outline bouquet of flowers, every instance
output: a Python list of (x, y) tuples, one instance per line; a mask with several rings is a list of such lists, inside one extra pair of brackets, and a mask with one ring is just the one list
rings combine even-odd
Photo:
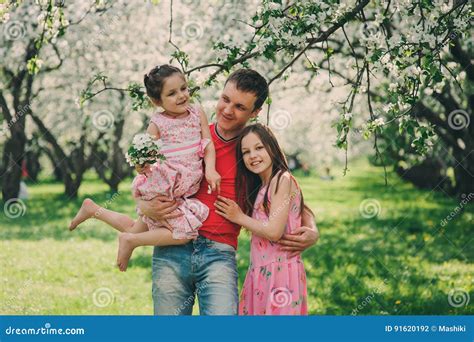
[(155, 140), (153, 137), (146, 133), (142, 133), (134, 136), (132, 143), (125, 155), (127, 162), (132, 166), (139, 165), (143, 166), (145, 163), (152, 164), (158, 161), (164, 160), (166, 159), (164, 155), (160, 153), (162, 147), (162, 143), (161, 139)]

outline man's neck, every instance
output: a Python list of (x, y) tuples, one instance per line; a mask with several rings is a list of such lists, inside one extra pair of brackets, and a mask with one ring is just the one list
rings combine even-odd
[(231, 140), (238, 136), (242, 131), (244, 129), (242, 128), (234, 130), (226, 130), (222, 129), (216, 122), (216, 128), (217, 132), (223, 139), (227, 140)]

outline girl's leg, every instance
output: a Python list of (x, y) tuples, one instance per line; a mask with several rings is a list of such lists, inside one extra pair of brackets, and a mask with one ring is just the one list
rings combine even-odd
[(83, 202), (80, 209), (74, 218), (70, 223), (69, 228), (72, 232), (78, 225), (90, 218), (95, 218), (104, 222), (108, 224), (112, 227), (120, 232), (125, 232), (129, 231), (134, 225), (135, 221), (127, 215), (112, 211), (104, 208), (96, 204), (92, 199), (86, 198)]
[(140, 217), (129, 232), (119, 233), (119, 245), (117, 259), (117, 265), (121, 271), (126, 271), (128, 263), (134, 249), (139, 246), (161, 246), (180, 245), (188, 243), (191, 239), (173, 239), (171, 231), (165, 228), (161, 228), (150, 230)]

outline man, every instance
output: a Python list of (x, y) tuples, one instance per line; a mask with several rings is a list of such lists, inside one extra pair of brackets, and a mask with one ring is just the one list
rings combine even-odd
[[(155, 247), (153, 257), (153, 291), (154, 311), (155, 315), (191, 315), (196, 294), (199, 301), (200, 315), (237, 315), (238, 302), (237, 269), (235, 256), (240, 228), (216, 213), (214, 203), (217, 199), (217, 192), (208, 193), (208, 183), (203, 179), (200, 190), (195, 196), (210, 208), (209, 216), (200, 229), (199, 236), (196, 240), (184, 245), (161, 247)], [(221, 175), (220, 194), (224, 197), (235, 200), (236, 154), (235, 149), (238, 136), (250, 119), (257, 117), (268, 95), (268, 86), (266, 80), (254, 70), (240, 69), (231, 74), (226, 82), (216, 108), (216, 123), (210, 125), (211, 134), (216, 150), (216, 170)], [(294, 254), (301, 252), (318, 241), (319, 235), (312, 216), (305, 214), (302, 221), (303, 226), (294, 235), (285, 235), (280, 242), (283, 248)], [(164, 220), (180, 215), (172, 212), (177, 208), (177, 204), (162, 197), (151, 201), (140, 201), (138, 205), (144, 214), (157, 220)]]

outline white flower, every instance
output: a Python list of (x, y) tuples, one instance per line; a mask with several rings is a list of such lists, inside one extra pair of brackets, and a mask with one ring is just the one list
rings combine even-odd
[(323, 2), (323, 3), (320, 4), (320, 8), (323, 10), (324, 10), (330, 7), (329, 5)]
[(383, 118), (378, 118), (373, 121), (373, 122), (375, 126), (379, 127), (384, 125), (385, 123)]
[(381, 63), (385, 64), (389, 62), (390, 60), (390, 54), (386, 53), (386, 55), (385, 53), (381, 59)]
[(348, 121), (352, 119), (352, 113), (348, 113), (344, 114), (344, 119)]
[(453, 69), (457, 67), (457, 63), (455, 62), (449, 62), (446, 64), (449, 69)]
[[(126, 155), (126, 159), (130, 165), (141, 164), (148, 162), (153, 163), (163, 158), (163, 155), (159, 153), (163, 144), (161, 139), (155, 140), (151, 135), (144, 133), (146, 134), (138, 134), (133, 137), (132, 145)], [(129, 152), (132, 154), (130, 156)]]
[(393, 48), (394, 46), (398, 46), (400, 43), (401, 42), (400, 37), (396, 37), (394, 34), (390, 39), (388, 39), (387, 43), (389, 48)]
[(454, 26), (458, 29), (461, 30), (465, 30), (463, 29), (467, 27), (467, 24), (463, 19), (459, 18), (455, 18), (453, 21)]
[(433, 89), (429, 87), (428, 87), (424, 89), (424, 94), (428, 95), (429, 96), (433, 94)]
[(316, 24), (318, 21), (318, 19), (315, 14), (310, 14), (312, 15), (308, 16), (306, 20), (308, 24)]
[(280, 8), (281, 6), (278, 4), (274, 2), (271, 2), (268, 6), (269, 9), (272, 10), (276, 10)]
[(395, 92), (397, 90), (398, 86), (396, 83), (390, 83), (389, 86), (389, 91)]
[(430, 34), (426, 34), (424, 37), (425, 41), (429, 44), (432, 49), (436, 47), (436, 39), (434, 35)]
[(394, 105), (395, 104), (390, 103), (384, 106), (383, 107), (383, 111), (385, 112), (389, 112), (393, 109)]

